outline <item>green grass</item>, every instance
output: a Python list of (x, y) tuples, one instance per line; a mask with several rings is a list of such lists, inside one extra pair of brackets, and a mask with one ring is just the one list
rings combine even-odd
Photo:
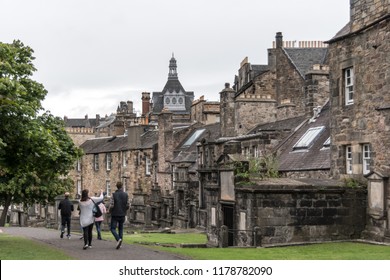
[(390, 246), (383, 246), (367, 244), (347, 242), (341, 243), (329, 243), (310, 245), (293, 246), (272, 248), (248, 248), (244, 249), (238, 248), (214, 248), (210, 249), (198, 248), (170, 248), (160, 247), (161, 250), (184, 255), (192, 259), (199, 260), (390, 260)]
[(43, 244), (27, 239), (21, 237), (17, 237), (11, 236), (4, 234), (0, 234), (0, 260), (69, 260), (74, 259), (64, 253), (53, 248), (48, 245)]
[[(162, 246), (166, 244), (205, 244), (207, 241), (206, 235), (198, 233), (173, 234), (157, 233), (139, 233), (137, 234), (128, 234), (124, 236), (124, 243), (133, 244), (146, 244), (160, 250), (183, 255), (195, 260), (390, 260), (390, 246), (375, 245), (351, 242), (338, 242), (318, 244), (294, 246), (267, 248), (188, 248), (170, 247)], [(111, 233), (107, 232), (103, 234), (104, 238), (113, 240)]]
[[(148, 244), (146, 246), (156, 249), (182, 255), (195, 260), (390, 260), (390, 246), (368, 244), (348, 242), (339, 242), (296, 246), (292, 246), (268, 248), (193, 248), (167, 247), (162, 245), (171, 244), (205, 244), (207, 240), (206, 235), (197, 233), (179, 233), (175, 234), (157, 233), (137, 233), (124, 235), (124, 243), (131, 244)], [(0, 234), (0, 260), (67, 260), (72, 258), (57, 250), (49, 246), (27, 239)], [(103, 232), (103, 239), (114, 240), (113, 235), (109, 232)]]

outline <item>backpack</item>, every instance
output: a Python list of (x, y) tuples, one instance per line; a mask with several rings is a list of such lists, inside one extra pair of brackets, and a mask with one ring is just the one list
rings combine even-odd
[(92, 210), (93, 216), (96, 218), (98, 218), (102, 216), (104, 214), (101, 211), (100, 207), (91, 199), (93, 201), (94, 205), (93, 209)]

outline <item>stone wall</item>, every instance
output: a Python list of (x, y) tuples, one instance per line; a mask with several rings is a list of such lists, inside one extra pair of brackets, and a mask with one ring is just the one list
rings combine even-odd
[(390, 0), (351, 0), (351, 7), (350, 16), (352, 24), (352, 31), (356, 31), (366, 26), (374, 21), (379, 19), (385, 15), (390, 13)]
[(279, 48), (276, 53), (276, 89), (278, 106), (277, 119), (281, 120), (294, 117), (303, 115), (305, 112), (304, 81), (303, 78), (292, 64), (284, 50), (281, 48)]
[(193, 122), (197, 122), (201, 123), (205, 125), (214, 123), (219, 122), (220, 104), (219, 102), (209, 102), (204, 99), (204, 96), (202, 96), (197, 100), (193, 101), (191, 107), (191, 121)]
[(366, 189), (355, 189), (340, 187), (311, 187), (303, 186), (299, 187), (279, 186), (258, 186), (252, 189), (236, 188), (236, 200), (234, 216), (236, 229), (234, 236), (234, 245), (239, 246), (284, 244), (306, 242), (326, 241), (355, 239), (359, 238), (365, 226), (366, 204)]
[[(389, 22), (388, 19), (356, 34), (331, 41), (329, 46), (331, 79), (330, 84), (331, 116), (331, 125), (332, 129), (331, 136), (331, 169), (335, 178), (346, 176), (345, 145), (352, 145), (352, 172), (351, 176), (359, 179), (363, 176), (361, 164), (362, 144), (369, 144), (371, 151), (371, 169), (386, 173), (390, 173), (390, 167), (388, 161), (390, 157), (390, 112), (390, 62), (388, 58), (390, 51), (390, 42)], [(345, 105), (344, 70), (350, 67), (354, 70), (354, 83), (353, 104)], [(361, 3), (369, 1), (355, 1), (355, 5)], [(384, 3), (389, 1), (376, 1), (376, 3)]]

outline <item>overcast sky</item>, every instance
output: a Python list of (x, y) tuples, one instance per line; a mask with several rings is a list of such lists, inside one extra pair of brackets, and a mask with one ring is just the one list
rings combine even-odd
[(34, 49), (35, 63), (37, 70), (33, 78), (43, 84), (48, 91), (43, 107), (56, 116), (74, 118), (93, 117), (97, 114), (104, 116), (115, 112), (120, 101), (133, 101), (136, 112), (141, 110), (141, 92), (161, 91), (167, 81), (169, 61), (173, 52), (177, 62), (179, 79), (186, 91), (194, 91), (196, 99), (203, 95), (209, 101), (217, 101), (226, 81), (232, 84), (242, 60), (247, 56), (251, 64), (267, 64), (267, 49), (272, 47), (276, 32), (282, 32), (285, 41), (329, 40), (349, 21), (349, 0), (192, 0), (109, 0), (0, 0), (0, 42), (11, 43), (15, 38)]

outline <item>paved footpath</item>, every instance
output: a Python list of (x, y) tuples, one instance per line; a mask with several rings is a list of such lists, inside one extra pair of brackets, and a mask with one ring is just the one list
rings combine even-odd
[(105, 240), (97, 240), (94, 235), (92, 242), (92, 248), (84, 250), (82, 248), (84, 244), (82, 239), (80, 241), (81, 234), (73, 234), (70, 240), (65, 237), (60, 239), (60, 232), (57, 230), (44, 228), (26, 227), (0, 227), (0, 234), (3, 233), (15, 236), (21, 236), (46, 244), (63, 251), (68, 255), (76, 259), (83, 260), (185, 260), (185, 257), (155, 250), (143, 246), (135, 245), (122, 244), (121, 248), (117, 250), (116, 247), (116, 242)]

